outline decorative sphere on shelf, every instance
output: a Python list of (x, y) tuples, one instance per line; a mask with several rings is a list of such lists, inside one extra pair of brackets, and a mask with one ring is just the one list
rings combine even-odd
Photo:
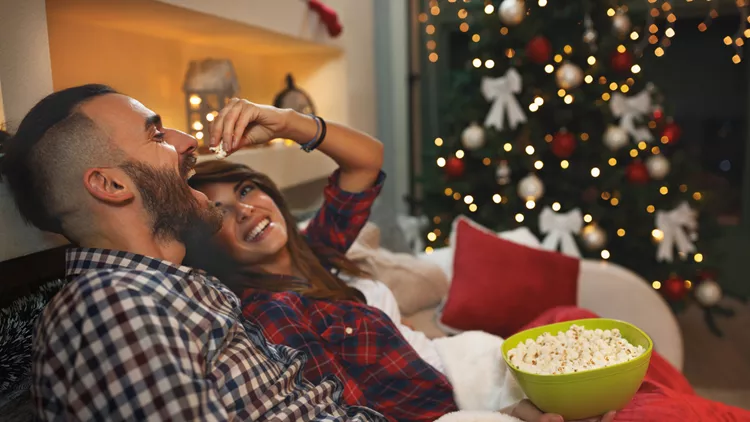
[(542, 197), (545, 191), (543, 183), (535, 174), (531, 173), (522, 179), (521, 180), (518, 185), (518, 194), (522, 199), (527, 200), (533, 200), (535, 201)]
[(555, 134), (551, 143), (551, 149), (554, 155), (559, 158), (563, 159), (568, 158), (572, 155), (576, 148), (577, 144), (575, 137), (572, 133), (563, 130)]
[(520, 24), (526, 16), (526, 8), (524, 0), (503, 0), (499, 7), (498, 13), (502, 22), (506, 25), (513, 26)]
[(629, 141), (629, 136), (627, 132), (619, 126), (610, 125), (604, 135), (604, 144), (612, 151), (616, 151), (627, 145)]
[(612, 25), (614, 33), (619, 36), (625, 36), (631, 30), (632, 26), (631, 21), (629, 17), (626, 13), (619, 11), (613, 18)]
[(552, 46), (549, 40), (543, 36), (536, 36), (530, 40), (526, 47), (526, 56), (529, 61), (536, 64), (544, 64), (548, 62), (552, 54)]
[(719, 284), (712, 279), (707, 279), (700, 282), (700, 283), (695, 290), (695, 296), (697, 300), (702, 306), (709, 307), (718, 304), (722, 297), (722, 290)]
[(582, 84), (583, 80), (583, 72), (580, 67), (572, 63), (566, 62), (556, 71), (556, 81), (559, 87), (566, 90), (574, 89)]
[(670, 161), (660, 154), (652, 156), (647, 159), (645, 164), (647, 168), (648, 172), (652, 179), (659, 180), (664, 179), (670, 171)]
[(605, 231), (599, 226), (596, 224), (592, 223), (586, 225), (582, 230), (581, 234), (581, 238), (585, 247), (591, 251), (603, 249), (605, 247), (607, 240), (607, 236)]
[(450, 177), (456, 178), (461, 177), (464, 173), (465, 169), (465, 165), (462, 159), (460, 159), (454, 156), (447, 159), (446, 164), (444, 168), (446, 174)]
[(469, 126), (464, 129), (461, 136), (461, 140), (464, 147), (468, 150), (475, 150), (481, 148), (485, 143), (485, 133), (484, 129), (475, 122), (472, 122)]
[(683, 299), (686, 295), (688, 290), (686, 285), (684, 279), (676, 276), (673, 276), (665, 280), (660, 290), (666, 298), (672, 301), (679, 301)]

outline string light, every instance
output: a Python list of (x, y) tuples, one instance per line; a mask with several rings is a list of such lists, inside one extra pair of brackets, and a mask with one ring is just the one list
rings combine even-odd
[(462, 159), (463, 158), (465, 154), (463, 150), (457, 150), (455, 153), (456, 158)]
[(538, 111), (539, 107), (536, 103), (531, 103), (528, 108), (531, 112), (535, 112)]
[(524, 215), (519, 213), (515, 215), (515, 220), (519, 223), (523, 222), (524, 220)]
[(593, 66), (596, 62), (596, 58), (594, 56), (590, 56), (587, 58), (587, 62), (588, 64)]
[(652, 283), (652, 287), (657, 290), (661, 288), (661, 282), (659, 281), (655, 281)]
[(515, 55), (515, 50), (511, 48), (508, 48), (505, 53), (507, 58), (513, 58)]
[(489, 69), (490, 69), (494, 68), (495, 64), (494, 60), (490, 59), (485, 61), (485, 67)]
[(461, 198), (461, 194), (457, 192), (454, 192), (453, 197), (455, 200), (459, 200)]
[(630, 90), (629, 86), (624, 84), (624, 85), (621, 86), (620, 89), (623, 93), (626, 93)]
[(464, 22), (459, 26), (459, 30), (462, 32), (468, 32), (469, 28), (469, 24), (465, 22)]
[(645, 150), (648, 146), (646, 142), (644, 141), (640, 141), (637, 146), (641, 150)]
[(434, 52), (433, 52), (429, 54), (428, 58), (430, 62), (434, 63), (438, 61), (438, 54)]
[(428, 246), (425, 249), (425, 253), (428, 255), (432, 254), (434, 251), (434, 249), (432, 247)]
[(548, 3), (547, 0), (539, 0), (538, 3), (539, 7), (545, 7), (547, 4)]
[(703, 260), (703, 255), (700, 253), (696, 253), (694, 256), (694, 261), (697, 263), (701, 263)]
[(464, 201), (467, 205), (473, 203), (473, 199), (474, 200), (472, 195), (467, 195), (464, 197)]
[(546, 73), (551, 74), (553, 71), (554, 73), (554, 66), (551, 64), (547, 64), (544, 69)]
[(600, 176), (600, 170), (598, 167), (594, 167), (591, 169), (591, 173), (592, 177), (596, 178)]
[(567, 169), (569, 166), (569, 162), (566, 160), (562, 160), (560, 163), (561, 168), (563, 169)]
[(535, 208), (535, 201), (531, 200), (528, 200), (525, 205), (530, 210)]
[(558, 202), (554, 202), (552, 205), (553, 212), (554, 211), (560, 211), (561, 207), (561, 204)]
[(699, 192), (695, 192), (693, 195), (693, 199), (697, 201), (701, 200), (702, 198), (702, 194)]
[(593, 82), (593, 76), (589, 75), (586, 75), (584, 79), (585, 83), (590, 84)]
[(436, 234), (432, 232), (431, 232), (427, 234), (427, 239), (432, 242), (434, 242), (437, 238)]
[(440, 9), (437, 5), (432, 7), (431, 7), (430, 11), (433, 16), (435, 16), (439, 15), (440, 11)]
[(639, 73), (641, 71), (641, 67), (637, 64), (634, 64), (631, 68), (631, 72), (635, 74)]
[(478, 208), (479, 207), (475, 204), (471, 204), (470, 206), (469, 204), (469, 210), (472, 212), (476, 212)]
[(584, 222), (589, 223), (593, 220), (592, 216), (589, 214), (587, 214), (583, 216)]
[(473, 59), (472, 64), (475, 68), (480, 68), (482, 65), (482, 60), (478, 58), (474, 58), (476, 59)]
[(504, 151), (509, 152), (512, 150), (512, 144), (508, 143), (505, 143), (503, 147)]
[(484, 10), (485, 14), (492, 15), (490, 14), (494, 13), (495, 8), (494, 7), (491, 3), (489, 3), (485, 6)]
[(202, 132), (197, 132), (195, 136), (198, 140), (202, 140), (204, 137), (204, 133)]
[(583, 142), (588, 141), (589, 137), (588, 133), (584, 133), (586, 132), (582, 133), (581, 133), (580, 137)]
[(617, 165), (617, 161), (616, 158), (613, 157), (608, 160), (608, 164), (613, 167)]
[(447, 188), (444, 190), (444, 194), (447, 196), (452, 196), (453, 194), (453, 190), (451, 188)]
[(439, 147), (443, 145), (443, 139), (439, 137), (434, 140), (435, 145)]
[(607, 249), (601, 251), (601, 257), (606, 260), (610, 258), (610, 253)]
[(619, 205), (619, 199), (617, 198), (612, 198), (610, 202), (610, 203), (612, 206), (616, 206)]
[(653, 205), (649, 205), (646, 207), (646, 211), (649, 213), (654, 213), (655, 211), (655, 207)]
[(630, 36), (631, 40), (636, 41), (634, 40), (638, 40), (639, 36), (638, 32), (634, 31), (630, 34)]
[(638, 156), (638, 150), (634, 149), (631, 149), (629, 153), (630, 156), (634, 158)]
[(653, 229), (651, 234), (652, 234), (653, 239), (658, 242), (662, 241), (664, 237), (664, 232), (659, 229)]
[(491, 159), (487, 157), (486, 157), (482, 159), (482, 163), (486, 166), (489, 166), (491, 163)]
[(613, 8), (609, 8), (607, 11), (607, 15), (610, 17), (616, 16), (615, 15), (616, 13), (614, 9)]
[(574, 97), (571, 95), (569, 94), (564, 97), (564, 101), (566, 104), (570, 104), (574, 101)]
[(474, 34), (472, 37), (472, 41), (476, 43), (480, 41), (481, 40), (481, 36), (478, 34)]
[(608, 101), (611, 97), (609, 93), (606, 92), (602, 94), (602, 98), (604, 101)]
[(669, 190), (668, 191), (668, 187), (664, 186), (662, 186), (659, 190), (659, 192), (663, 195), (667, 195)]
[(525, 148), (525, 152), (529, 155), (530, 155), (534, 154), (535, 150), (533, 146), (529, 145)]
[(457, 14), (460, 19), (465, 19), (468, 15), (468, 13), (466, 9), (460, 9)]
[(567, 54), (571, 54), (573, 50), (572, 51), (572, 47), (569, 45), (565, 45), (563, 49), (564, 53)]
[(493, 202), (497, 204), (501, 203), (502, 199), (501, 195), (497, 194), (494, 194), (492, 198)]
[(614, 82), (610, 83), (609, 87), (612, 91), (616, 91), (618, 88), (618, 84)]
[(557, 53), (554, 57), (554, 61), (557, 63), (558, 63), (562, 62), (563, 58), (562, 55), (558, 54)]
[(562, 98), (566, 95), (566, 93), (565, 89), (562, 89), (562, 88), (558, 90), (558, 96)]
[(538, 96), (536, 98), (535, 96), (534, 103), (540, 106), (544, 104), (544, 101), (542, 97)]
[(617, 230), (617, 233), (618, 237), (624, 237), (626, 233), (625, 229), (621, 228)]
[(538, 160), (534, 163), (534, 167), (538, 170), (540, 170), (542, 169), (544, 165), (542, 161)]

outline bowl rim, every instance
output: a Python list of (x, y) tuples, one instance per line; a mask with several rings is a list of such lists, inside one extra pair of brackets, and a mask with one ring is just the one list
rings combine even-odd
[[(553, 379), (561, 381), (573, 380), (570, 378), (579, 378), (584, 375), (588, 378), (598, 378), (598, 376), (607, 376), (611, 374), (604, 374), (601, 372), (613, 372), (618, 373), (617, 369), (626, 366), (640, 367), (646, 361), (650, 361), (653, 348), (653, 342), (649, 335), (638, 327), (631, 323), (617, 319), (607, 318), (586, 318), (574, 320), (563, 321), (527, 329), (514, 334), (503, 342), (501, 349), (504, 361), (512, 371), (532, 377), (549, 380)], [(600, 368), (577, 372), (562, 374), (538, 374), (525, 371), (517, 367), (510, 362), (507, 353), (510, 349), (506, 351), (505, 344), (510, 342), (513, 338), (519, 336), (528, 331), (537, 330), (547, 327), (553, 327), (567, 325), (568, 327), (575, 324), (584, 325), (586, 321), (606, 321), (620, 323), (632, 327), (647, 339), (648, 344), (643, 354), (631, 360)]]

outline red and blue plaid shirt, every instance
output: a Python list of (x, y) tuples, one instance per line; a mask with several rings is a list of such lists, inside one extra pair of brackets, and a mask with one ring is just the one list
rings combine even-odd
[[(308, 358), (304, 368), (305, 378), (314, 383), (333, 375), (344, 384), (344, 402), (349, 405), (367, 406), (396, 421), (432, 421), (449, 412), (456, 410), (452, 387), (444, 375), (425, 362), (401, 335), (399, 330), (385, 313), (368, 305), (347, 301), (328, 301), (309, 299), (290, 292), (277, 293), (248, 289), (241, 295), (243, 315), (257, 323), (272, 342), (286, 345), (305, 352)], [(347, 251), (368, 219), (372, 205), (381, 190), (385, 176), (382, 172), (373, 187), (357, 194), (344, 191), (338, 187), (338, 173), (333, 173), (324, 191), (325, 203), (306, 228), (306, 235), (310, 244), (316, 247), (330, 248), (343, 253)], [(298, 283), (307, 281), (295, 279)]]

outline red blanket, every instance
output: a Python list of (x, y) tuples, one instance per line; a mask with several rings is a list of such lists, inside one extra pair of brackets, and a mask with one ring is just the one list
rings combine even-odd
[[(615, 422), (680, 422), (703, 421), (719, 422), (740, 421), (750, 421), (750, 411), (744, 410), (702, 398), (696, 394), (685, 377), (660, 355), (654, 351), (651, 358), (650, 365), (644, 380), (636, 395), (628, 405), (617, 413)], [(598, 315), (583, 309), (572, 307), (562, 307), (548, 310), (522, 329), (531, 328), (554, 323), (579, 319), (599, 317)]]

